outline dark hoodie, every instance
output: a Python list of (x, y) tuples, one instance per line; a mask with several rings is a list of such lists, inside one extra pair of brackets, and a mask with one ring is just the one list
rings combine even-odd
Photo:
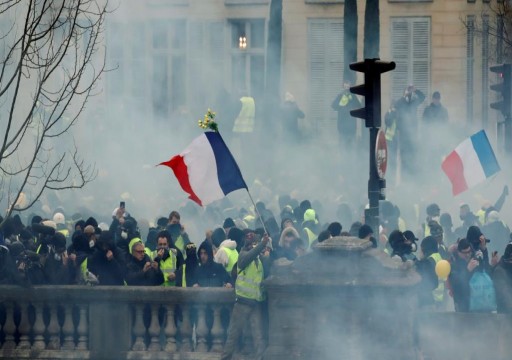
[(200, 260), (200, 255), (202, 248), (206, 251), (208, 255), (208, 259), (206, 264), (200, 264), (196, 272), (196, 283), (201, 287), (221, 287), (228, 283), (233, 283), (230, 276), (221, 264), (215, 263), (213, 260), (213, 251), (211, 245), (205, 240), (200, 246), (198, 250), (198, 256)]
[(199, 264), (196, 252), (196, 247), (190, 246), (186, 248), (186, 254), (187, 256), (183, 266), (179, 267), (176, 273), (176, 287), (184, 287), (183, 280), (183, 272), (185, 272), (185, 279), (186, 287), (191, 287), (197, 283), (195, 275)]
[[(114, 245), (114, 239), (113, 234), (109, 231), (104, 231), (100, 236), (96, 243), (96, 250), (90, 257), (88, 261), (88, 269), (99, 279), (99, 285), (124, 285), (124, 274), (126, 267), (125, 263), (126, 255), (123, 251)], [(112, 251), (113, 257), (109, 260), (106, 255), (108, 251)]]

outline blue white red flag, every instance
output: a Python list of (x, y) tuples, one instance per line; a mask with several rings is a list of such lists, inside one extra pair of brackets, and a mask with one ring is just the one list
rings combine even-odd
[(247, 187), (239, 168), (231, 153), (222, 138), (218, 132), (209, 131), (204, 133), (192, 141), (190, 145), (178, 155), (174, 156), (168, 161), (158, 164), (170, 167), (174, 173), (183, 190), (189, 194), (189, 198), (202, 206), (207, 205), (226, 196), (229, 192)]
[(452, 194), (456, 195), (480, 183), (486, 179), (500, 171), (500, 167), (484, 130), (483, 129), (465, 140), (452, 151), (444, 160), (442, 164), (442, 168), (452, 183)]

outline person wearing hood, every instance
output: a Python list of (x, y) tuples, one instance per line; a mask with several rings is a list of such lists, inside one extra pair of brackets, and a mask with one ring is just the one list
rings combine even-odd
[(304, 214), (302, 226), (303, 231), (302, 234), (302, 238), (307, 240), (307, 246), (308, 250), (311, 245), (317, 238), (319, 232), (318, 223), (319, 223), (316, 217), (316, 213), (312, 208), (305, 210)]
[[(294, 227), (287, 227), (282, 230), (279, 240), (278, 245), (274, 250), (273, 255), (273, 259), (285, 258), (291, 261), (295, 260), (301, 252), (297, 251), (298, 246), (298, 242), (302, 244), (302, 240), (300, 239), (300, 235)], [(301, 247), (303, 248), (303, 244)]]
[(421, 282), (417, 285), (418, 289), (418, 303), (420, 307), (429, 307), (433, 308), (438, 300), (441, 305), (444, 297), (444, 281), (439, 281), (438, 277), (435, 271), (436, 263), (442, 259), (438, 251), (438, 242), (431, 236), (427, 236), (421, 241), (422, 258), (415, 262), (416, 271), (421, 275)]
[(96, 243), (96, 251), (88, 258), (88, 268), (99, 280), (99, 285), (124, 285), (124, 275), (126, 268), (126, 262), (125, 264), (126, 255), (122, 250), (115, 246), (113, 234), (109, 231), (103, 231)]
[(207, 242), (203, 242), (198, 249), (199, 266), (196, 270), (196, 282), (193, 287), (225, 287), (232, 288), (232, 281), (230, 276), (222, 265), (214, 262), (213, 250), (211, 245)]
[(282, 137), (285, 143), (290, 144), (295, 144), (301, 140), (301, 133), (299, 129), (298, 118), (303, 119), (305, 116), (304, 112), (299, 108), (296, 102), (294, 96), (290, 92), (286, 92), (284, 101), (280, 109), (282, 121), (281, 131)]
[(133, 243), (131, 250), (131, 254), (127, 263), (127, 268), (125, 278), (127, 285), (134, 286), (156, 286), (161, 285), (164, 281), (164, 277), (162, 271), (161, 271), (157, 262), (151, 260), (149, 256), (145, 253), (144, 244), (140, 241)]
[(235, 264), (237, 263), (239, 254), (237, 250), (237, 242), (230, 239), (226, 239), (220, 243), (220, 245), (214, 257), (215, 262), (222, 265), (230, 275)]
[(56, 232), (52, 238), (48, 250), (43, 256), (44, 260), (43, 261), (44, 264), (43, 271), (45, 275), (45, 283), (51, 285), (69, 285), (73, 284), (76, 277), (76, 269), (70, 261), (66, 249), (66, 236), (60, 232)]
[(416, 244), (414, 235), (412, 231), (406, 232), (402, 232), (399, 230), (393, 230), (389, 236), (389, 243), (393, 250), (390, 257), (399, 257), (404, 263), (408, 260), (415, 261), (417, 257), (413, 254), (416, 250)]
[(478, 217), (471, 210), (468, 204), (461, 204), (459, 210), (459, 218), (463, 223), (459, 227), (455, 229), (455, 233), (457, 237), (461, 239), (466, 237), (467, 232), (470, 226), (481, 226)]
[(502, 256), (492, 275), (496, 292), (497, 312), (499, 313), (512, 314), (512, 243), (508, 243)]
[(181, 216), (178, 211), (171, 211), (168, 218), (168, 224), (166, 229), (171, 235), (173, 241), (173, 245), (183, 254), (184, 258), (186, 257), (186, 245), (190, 244), (191, 242), (185, 228), (181, 223)]

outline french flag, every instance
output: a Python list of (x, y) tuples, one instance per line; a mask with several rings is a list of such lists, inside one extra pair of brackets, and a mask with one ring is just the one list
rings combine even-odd
[(230, 192), (247, 187), (239, 168), (236, 162), (221, 136), (218, 132), (207, 131), (192, 141), (192, 142), (187, 148), (178, 155), (174, 156), (170, 160), (159, 164), (171, 167), (183, 190), (189, 194), (189, 198), (202, 206), (205, 206), (224, 197)]
[(498, 172), (500, 168), (490, 143), (484, 130), (483, 129), (465, 140), (452, 151), (444, 160), (442, 164), (442, 168), (452, 184), (452, 194), (456, 195), (478, 184)]

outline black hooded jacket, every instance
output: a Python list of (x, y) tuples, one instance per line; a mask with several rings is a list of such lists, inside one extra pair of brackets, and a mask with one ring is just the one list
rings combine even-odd
[(204, 264), (200, 264), (196, 271), (196, 282), (199, 286), (204, 287), (221, 287), (228, 283), (233, 283), (230, 276), (222, 265), (214, 262), (213, 259), (213, 251), (211, 245), (205, 240), (200, 246), (198, 250), (199, 255), (202, 249), (206, 250), (208, 257), (208, 261)]

